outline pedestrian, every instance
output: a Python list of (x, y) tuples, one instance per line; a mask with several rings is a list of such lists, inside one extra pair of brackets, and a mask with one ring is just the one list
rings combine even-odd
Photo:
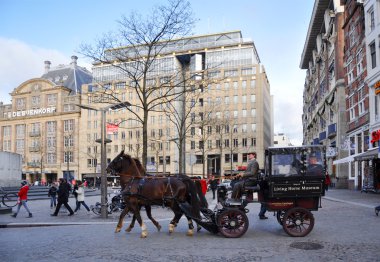
[(213, 175), (212, 175), (210, 180), (209, 181), (210, 187), (212, 191), (213, 195), (213, 199), (215, 199), (215, 194), (218, 184), (218, 180), (214, 178), (216, 177)]
[[(76, 204), (76, 208), (78, 205), (78, 195), (77, 191), (78, 189), (78, 185), (77, 181), (73, 180), (73, 192), (72, 192), (74, 196)], [(80, 205), (79, 208), (80, 210)]]
[(60, 209), (62, 205), (64, 205), (70, 213), (69, 212), (69, 216), (72, 216), (74, 213), (68, 203), (70, 191), (70, 185), (68, 184), (66, 179), (62, 178), (59, 179), (58, 196), (58, 203), (56, 207), (55, 212), (50, 216), (57, 216)]
[(331, 180), (328, 172), (326, 172), (325, 183), (325, 191), (328, 191), (328, 189), (331, 183)]
[(26, 209), (29, 214), (28, 218), (29, 217), (30, 219), (32, 216), (32, 214), (29, 209), (27, 203), (27, 196), (29, 189), (29, 187), (27, 181), (22, 181), (21, 183), (21, 187), (18, 193), (18, 202), (16, 214), (15, 212), (12, 216), (12, 217), (16, 218), (19, 211), (22, 205)]
[(76, 208), (74, 212), (77, 212), (80, 208), (81, 203), (86, 209), (89, 213), (90, 210), (88, 206), (87, 205), (84, 200), (85, 198), (84, 186), (82, 182), (81, 181), (77, 181), (77, 185), (78, 189), (76, 190), (77, 194), (77, 199)]
[(52, 210), (53, 206), (56, 207), (57, 203), (56, 199), (57, 193), (57, 188), (55, 184), (53, 183), (49, 189), (48, 193), (48, 197), (50, 197), (50, 207)]

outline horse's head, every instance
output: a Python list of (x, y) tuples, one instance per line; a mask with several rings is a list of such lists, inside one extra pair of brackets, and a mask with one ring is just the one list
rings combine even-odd
[(106, 171), (111, 173), (113, 174), (117, 174), (121, 176), (124, 175), (139, 176), (141, 175), (139, 169), (138, 169), (134, 160), (130, 155), (124, 153), (123, 149), (110, 163), (107, 168)]

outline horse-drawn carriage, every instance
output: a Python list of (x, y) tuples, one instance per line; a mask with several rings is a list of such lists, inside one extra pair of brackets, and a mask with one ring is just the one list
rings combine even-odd
[(278, 223), (282, 226), (285, 232), (291, 236), (298, 237), (306, 236), (314, 228), (314, 217), (311, 211), (316, 211), (321, 205), (321, 198), (324, 194), (325, 166), (325, 149), (321, 146), (303, 146), (301, 147), (270, 148), (265, 151), (265, 165), (264, 174), (257, 180), (257, 185), (244, 187), (244, 192), (241, 199), (237, 200), (228, 198), (227, 190), (223, 186), (218, 188), (218, 202), (222, 203), (222, 208), (218, 209), (215, 218), (215, 222), (218, 227), (218, 231), (223, 235), (227, 237), (241, 237), (247, 230), (250, 223), (246, 214), (249, 210), (246, 207), (248, 203), (259, 202), (265, 205), (268, 211), (275, 211)]
[[(183, 214), (189, 219), (189, 232), (192, 228), (191, 218), (199, 225), (213, 233), (220, 233), (224, 236), (233, 238), (240, 237), (248, 230), (249, 225), (247, 204), (255, 202), (259, 202), (265, 205), (268, 211), (274, 211), (279, 222), (287, 234), (296, 237), (306, 236), (314, 228), (314, 217), (311, 211), (316, 211), (321, 205), (321, 198), (324, 194), (325, 168), (325, 149), (321, 146), (303, 146), (301, 147), (269, 148), (265, 152), (265, 161), (264, 174), (256, 181), (256, 185), (244, 187), (241, 199), (229, 199), (227, 189), (223, 186), (218, 187), (218, 204), (213, 211), (204, 206), (198, 206), (197, 200), (201, 197), (195, 197), (194, 191), (185, 193), (192, 187), (192, 182), (189, 182), (186, 176), (157, 178), (142, 177), (135, 167), (131, 175), (127, 175), (131, 166), (135, 165), (133, 160), (123, 152), (110, 163), (108, 169), (118, 172), (122, 181), (125, 177), (125, 188), (123, 192), (127, 206), (120, 217), (116, 232), (120, 231), (124, 214), (132, 210), (137, 218), (143, 231), (141, 236), (146, 238), (147, 232), (139, 213), (139, 208), (143, 205), (149, 206), (155, 204), (170, 206), (175, 214), (175, 218), (170, 223), (168, 232), (172, 231)], [(154, 195), (163, 195), (161, 196), (154, 199)], [(159, 194), (153, 194), (158, 190)], [(182, 192), (182, 195), (175, 192)], [(131, 227), (126, 230), (130, 231)]]

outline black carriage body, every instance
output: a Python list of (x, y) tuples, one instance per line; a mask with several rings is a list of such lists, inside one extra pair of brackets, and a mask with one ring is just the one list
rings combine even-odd
[(267, 203), (268, 210), (286, 210), (293, 207), (301, 207), (310, 210), (317, 210), (320, 203), (320, 197), (325, 194), (325, 176), (326, 170), (325, 151), (325, 147), (321, 146), (301, 146), (299, 147), (268, 148), (265, 153), (265, 181), (266, 187), (261, 193), (261, 199), (258, 201)]

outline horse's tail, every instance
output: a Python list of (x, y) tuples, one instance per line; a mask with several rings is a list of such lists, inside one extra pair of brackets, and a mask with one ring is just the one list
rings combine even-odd
[(191, 180), (188, 176), (184, 175), (180, 175), (181, 182), (182, 180), (186, 186), (188, 195), (187, 197), (191, 207), (192, 216), (195, 218), (200, 218), (200, 208), (202, 203), (201, 202), (198, 196), (197, 188), (193, 180)]

